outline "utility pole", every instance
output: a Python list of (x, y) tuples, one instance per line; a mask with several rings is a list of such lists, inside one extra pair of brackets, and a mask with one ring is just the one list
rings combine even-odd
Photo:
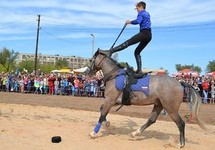
[(34, 68), (35, 74), (36, 76), (37, 66), (37, 60), (38, 46), (39, 37), (40, 23), (40, 15), (38, 15), (38, 17), (37, 22), (38, 20), (37, 33), (36, 44), (35, 57), (35, 67)]
[(91, 34), (92, 38), (92, 58), (94, 54), (94, 38), (95, 38), (94, 34)]

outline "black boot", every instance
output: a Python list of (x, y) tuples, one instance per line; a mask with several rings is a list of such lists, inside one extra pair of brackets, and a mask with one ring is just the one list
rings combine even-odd
[(134, 77), (137, 78), (141, 78), (145, 75), (142, 71), (142, 65), (141, 56), (139, 55), (135, 55), (137, 66), (136, 74), (134, 74)]
[(114, 48), (112, 48), (109, 50), (101, 50), (100, 48), (99, 52), (109, 57), (111, 57), (112, 54), (116, 52), (120, 51), (128, 47), (129, 45), (127, 41)]

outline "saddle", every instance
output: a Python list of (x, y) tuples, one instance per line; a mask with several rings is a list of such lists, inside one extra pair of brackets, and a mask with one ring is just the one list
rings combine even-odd
[(132, 91), (131, 90), (131, 86), (132, 84), (136, 84), (138, 80), (138, 79), (142, 78), (148, 74), (143, 74), (142, 76), (138, 76), (138, 77), (135, 76), (136, 74), (132, 68), (133, 67), (130, 67), (126, 62), (126, 64), (127, 68), (126, 66), (125, 79), (125, 85), (123, 89), (122, 100), (122, 105), (131, 105), (130, 101), (131, 99), (131, 95)]

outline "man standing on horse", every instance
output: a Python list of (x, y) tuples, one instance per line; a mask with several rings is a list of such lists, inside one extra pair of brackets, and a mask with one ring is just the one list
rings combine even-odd
[(142, 2), (137, 3), (136, 5), (136, 9), (138, 13), (137, 17), (134, 21), (126, 20), (126, 24), (130, 24), (135, 25), (139, 24), (140, 28), (140, 32), (135, 35), (128, 40), (118, 46), (115, 47), (105, 51), (106, 50), (100, 50), (100, 52), (110, 57), (114, 53), (122, 50), (133, 44), (139, 43), (134, 52), (135, 57), (137, 65), (136, 76), (140, 76), (143, 74), (142, 71), (142, 63), (140, 54), (141, 52), (151, 40), (152, 36), (151, 31), (151, 25), (150, 14), (145, 10), (146, 8), (146, 3), (141, 1)]

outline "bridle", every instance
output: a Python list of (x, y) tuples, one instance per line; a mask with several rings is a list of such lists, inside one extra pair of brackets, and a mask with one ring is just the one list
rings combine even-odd
[[(98, 57), (99, 52), (97, 51), (94, 55), (92, 59), (89, 61), (91, 62), (89, 67), (88, 65), (89, 71), (90, 69), (89, 74), (95, 74), (99, 69), (94, 69), (95, 67), (95, 62), (97, 55)], [(102, 55), (104, 56), (100, 61), (97, 66), (97, 68), (99, 68), (99, 67), (103, 61), (107, 56), (106, 55)]]
[[(89, 71), (90, 69), (89, 74), (94, 74), (99, 70), (100, 66), (104, 60), (106, 58), (107, 58), (113, 62), (116, 63), (113, 59), (105, 55), (106, 54), (99, 53), (99, 51), (97, 51), (94, 55), (91, 61), (90, 65), (89, 67), (88, 65)], [(118, 63), (116, 67), (115, 67), (109, 72), (105, 74), (104, 73), (104, 78), (103, 78), (105, 85), (106, 83), (106, 82), (115, 78), (117, 76), (113, 75), (112, 74), (120, 68), (118, 67), (123, 67), (121, 66), (120, 66)], [(98, 55), (99, 54), (103, 55), (103, 57), (99, 62), (97, 66), (98, 69), (93, 68), (95, 67), (95, 61)]]

